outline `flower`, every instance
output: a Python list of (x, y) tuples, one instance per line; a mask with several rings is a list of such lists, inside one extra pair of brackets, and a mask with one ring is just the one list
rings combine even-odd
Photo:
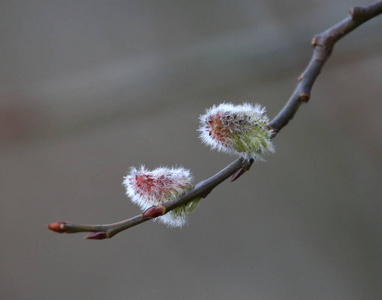
[(254, 105), (247, 103), (240, 105), (235, 105), (231, 103), (224, 103), (206, 110), (205, 114), (200, 116), (200, 126), (198, 130), (202, 141), (213, 149), (231, 154), (239, 155), (245, 159), (263, 160), (262, 155), (268, 152), (275, 152), (274, 147), (271, 139), (273, 131), (267, 127), (269, 120), (265, 113), (266, 109), (257, 104)]
[[(193, 188), (192, 181), (193, 178), (189, 170), (182, 168), (171, 168), (161, 167), (151, 171), (148, 170), (142, 165), (140, 169), (136, 169), (135, 167), (131, 167), (130, 171), (127, 176), (124, 177), (123, 184), (126, 189), (126, 194), (130, 197), (131, 201), (139, 206), (143, 211), (152, 206), (156, 206), (175, 199)], [(198, 198), (188, 203), (180, 206), (157, 218), (161, 222), (171, 227), (181, 227), (186, 223), (187, 215), (193, 211), (198, 201)]]

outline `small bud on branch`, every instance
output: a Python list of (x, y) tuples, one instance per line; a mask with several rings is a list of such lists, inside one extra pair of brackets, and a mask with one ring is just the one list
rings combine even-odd
[(53, 223), (47, 224), (47, 228), (58, 233), (65, 233), (65, 226), (66, 222), (55, 222)]
[(99, 232), (95, 232), (91, 233), (84, 237), (84, 239), (88, 239), (101, 240), (108, 238), (109, 238), (108, 233), (106, 232), (102, 232), (103, 231)]
[(142, 214), (142, 218), (147, 219), (151, 219), (156, 218), (165, 214), (166, 209), (164, 206), (160, 205), (156, 206), (153, 206), (145, 210)]

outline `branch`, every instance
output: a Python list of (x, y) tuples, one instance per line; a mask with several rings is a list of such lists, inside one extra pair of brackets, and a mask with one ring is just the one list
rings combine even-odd
[(72, 224), (68, 222), (58, 222), (47, 224), (48, 229), (60, 233), (94, 232), (84, 237), (87, 239), (101, 239), (110, 238), (122, 231), (134, 226), (162, 215), (185, 203), (189, 202), (197, 197), (204, 198), (218, 185), (231, 176), (233, 181), (240, 177), (245, 172), (249, 169), (254, 160), (246, 161), (239, 158), (222, 170), (213, 176), (205, 180), (198, 183), (192, 190), (171, 201), (166, 202), (159, 206), (154, 206), (146, 210), (142, 214), (120, 222), (110, 224), (98, 225)]
[(299, 83), (288, 101), (284, 107), (274, 119), (269, 124), (275, 131), (276, 135), (285, 126), (286, 126), (296, 113), (301, 103), (309, 102), (312, 87), (320, 73), (322, 68), (332, 53), (334, 46), (339, 40), (365, 22), (382, 13), (382, 1), (380, 0), (371, 5), (364, 8), (360, 7), (351, 8), (349, 15), (345, 19), (323, 32), (317, 35), (312, 39), (313, 53), (312, 57), (307, 67), (298, 79)]
[[(312, 57), (308, 65), (299, 78), (297, 86), (285, 106), (273, 120), (269, 122), (268, 126), (274, 130), (275, 134), (273, 138), (285, 127), (294, 116), (301, 104), (309, 101), (312, 88), (325, 63), (331, 55), (334, 45), (343, 37), (365, 22), (382, 13), (382, 0), (380, 0), (365, 8), (359, 7), (350, 8), (350, 14), (343, 20), (332, 27), (314, 37), (312, 41), (313, 51)], [(57, 222), (46, 225), (50, 230), (60, 233), (92, 232), (84, 238), (86, 239), (101, 239), (110, 238), (120, 232), (137, 225), (160, 216), (170, 211), (179, 206), (189, 202), (195, 198), (204, 198), (218, 185), (231, 176), (231, 181), (234, 181), (247, 171), (251, 166), (254, 160), (248, 161), (239, 158), (218, 173), (207, 179), (198, 183), (192, 190), (174, 200), (167, 202), (162, 205), (152, 207), (143, 212), (142, 214), (117, 223), (102, 225), (93, 225), (73, 224), (66, 222)]]

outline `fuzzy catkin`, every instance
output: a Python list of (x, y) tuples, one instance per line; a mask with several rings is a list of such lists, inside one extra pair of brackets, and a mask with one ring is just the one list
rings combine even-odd
[[(182, 168), (168, 168), (162, 167), (151, 171), (147, 169), (143, 166), (139, 169), (132, 167), (126, 177), (124, 177), (123, 184), (126, 189), (126, 193), (133, 203), (137, 204), (143, 211), (152, 206), (155, 206), (175, 199), (193, 188), (192, 182), (193, 178), (189, 170)], [(182, 227), (186, 222), (188, 214), (194, 210), (197, 200), (195, 200), (180, 206), (172, 210), (164, 215), (156, 218), (161, 222), (171, 227)]]
[(265, 108), (257, 104), (254, 105), (247, 103), (240, 105), (235, 105), (231, 103), (224, 103), (206, 110), (205, 114), (200, 116), (200, 126), (198, 130), (200, 133), (200, 137), (203, 143), (209, 146), (213, 149), (227, 153), (237, 155), (247, 160), (251, 159), (258, 160), (263, 160), (263, 155), (268, 152), (275, 152), (271, 138), (273, 132), (267, 126), (269, 120), (265, 113)]

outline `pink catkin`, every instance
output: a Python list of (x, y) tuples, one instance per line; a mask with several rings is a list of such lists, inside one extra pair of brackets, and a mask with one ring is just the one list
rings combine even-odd
[[(187, 191), (193, 188), (192, 181), (192, 176), (189, 171), (183, 168), (160, 168), (150, 171), (141, 166), (140, 170), (132, 167), (129, 173), (124, 179), (123, 184), (126, 189), (126, 194), (130, 197), (131, 201), (139, 206), (143, 211), (152, 206), (155, 206), (172, 200), (178, 197)], [(181, 206), (158, 218), (158, 220), (170, 226), (179, 227), (185, 223), (187, 213), (186, 206)]]

